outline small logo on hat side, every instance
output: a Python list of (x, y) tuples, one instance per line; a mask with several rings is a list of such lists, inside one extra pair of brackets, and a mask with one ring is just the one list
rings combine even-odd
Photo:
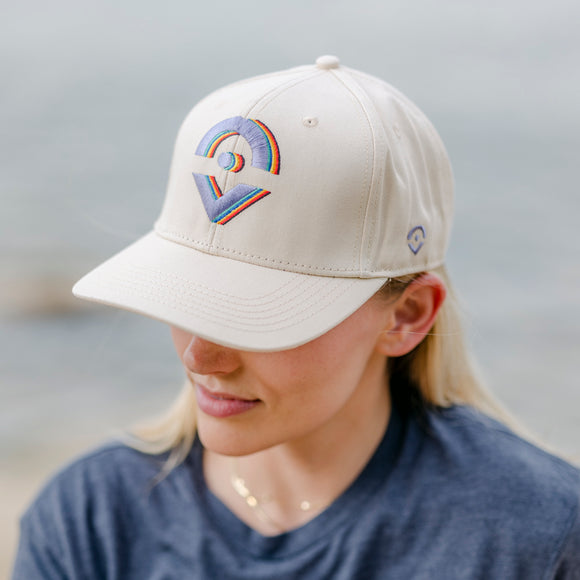
[(416, 256), (420, 250), (423, 246), (426, 238), (426, 233), (424, 228), (422, 225), (418, 225), (410, 230), (407, 236), (409, 250), (410, 249)]
[[(257, 119), (246, 119), (239, 116), (227, 119), (216, 124), (204, 135), (196, 150), (196, 154), (209, 158), (214, 156), (220, 144), (230, 137), (239, 135), (247, 141), (252, 151), (252, 166), (274, 174), (280, 174), (280, 153), (276, 139), (267, 126)], [(212, 222), (223, 225), (247, 208), (271, 192), (256, 186), (240, 183), (223, 193), (214, 175), (192, 173), (207, 214)], [(226, 151), (218, 156), (218, 163), (224, 170), (236, 173), (243, 169), (245, 161), (241, 154)]]

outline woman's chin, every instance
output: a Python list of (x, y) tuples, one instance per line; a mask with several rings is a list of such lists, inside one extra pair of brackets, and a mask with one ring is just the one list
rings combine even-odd
[(273, 446), (275, 443), (262, 440), (258, 437), (255, 428), (248, 432), (238, 426), (222, 425), (215, 425), (213, 421), (204, 421), (203, 418), (198, 417), (198, 423), (197, 428), (198, 436), (204, 448), (211, 452), (226, 456), (244, 456), (259, 452)]

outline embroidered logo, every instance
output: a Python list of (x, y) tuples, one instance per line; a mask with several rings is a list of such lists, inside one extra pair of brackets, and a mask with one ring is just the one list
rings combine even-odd
[[(212, 158), (220, 144), (230, 137), (238, 135), (244, 138), (252, 149), (252, 166), (274, 174), (279, 174), (280, 166), (280, 153), (275, 137), (265, 124), (256, 119), (246, 119), (239, 116), (227, 119), (216, 124), (203, 137), (196, 150), (196, 155)], [(272, 192), (255, 186), (241, 183), (222, 193), (215, 176), (193, 173), (194, 178), (208, 216), (214, 223), (225, 224), (248, 207)], [(218, 163), (224, 170), (236, 173), (243, 169), (245, 161), (242, 155), (231, 152), (219, 154)]]
[(410, 230), (407, 236), (408, 246), (413, 253), (417, 255), (421, 248), (423, 247), (426, 236), (425, 228), (420, 225), (415, 227)]

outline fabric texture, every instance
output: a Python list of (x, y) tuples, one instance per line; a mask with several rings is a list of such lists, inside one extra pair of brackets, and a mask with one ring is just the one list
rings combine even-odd
[(301, 528), (273, 537), (264, 537), (237, 519), (206, 487), (201, 469), (202, 449), (198, 441), (186, 461), (160, 483), (152, 484), (165, 457), (144, 455), (119, 443), (109, 444), (72, 463), (49, 482), (21, 520), (21, 539), (12, 580), (93, 579), (103, 580), (160, 579), (353, 579), (470, 579), (517, 580), (580, 579), (580, 522), (579, 509), (580, 471), (518, 438), (503, 426), (465, 406), (429, 412), (421, 421), (393, 412), (384, 439), (359, 477), (327, 510)]

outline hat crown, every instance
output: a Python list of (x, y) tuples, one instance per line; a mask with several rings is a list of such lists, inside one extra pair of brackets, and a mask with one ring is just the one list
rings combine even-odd
[(245, 80), (216, 91), (201, 101), (186, 117), (177, 138), (164, 208), (156, 225), (158, 235), (205, 252), (268, 267), (310, 274), (350, 277), (386, 277), (432, 268), (442, 262), (448, 239), (452, 210), (452, 175), (446, 152), (433, 126), (415, 105), (390, 85), (374, 77), (340, 66), (336, 57), (320, 57), (316, 66), (305, 66)]
[(245, 350), (272, 351), (294, 348), (327, 332), (364, 304), (391, 277), (430, 269), (443, 262), (452, 214), (452, 177), (445, 149), (429, 121), (407, 98), (379, 79), (340, 66), (337, 57), (324, 56), (312, 65), (241, 81), (209, 95), (190, 112), (178, 133), (164, 206), (154, 230), (93, 270), (76, 284), (73, 291), (77, 296), (141, 313), (179, 327), (218, 344)]

